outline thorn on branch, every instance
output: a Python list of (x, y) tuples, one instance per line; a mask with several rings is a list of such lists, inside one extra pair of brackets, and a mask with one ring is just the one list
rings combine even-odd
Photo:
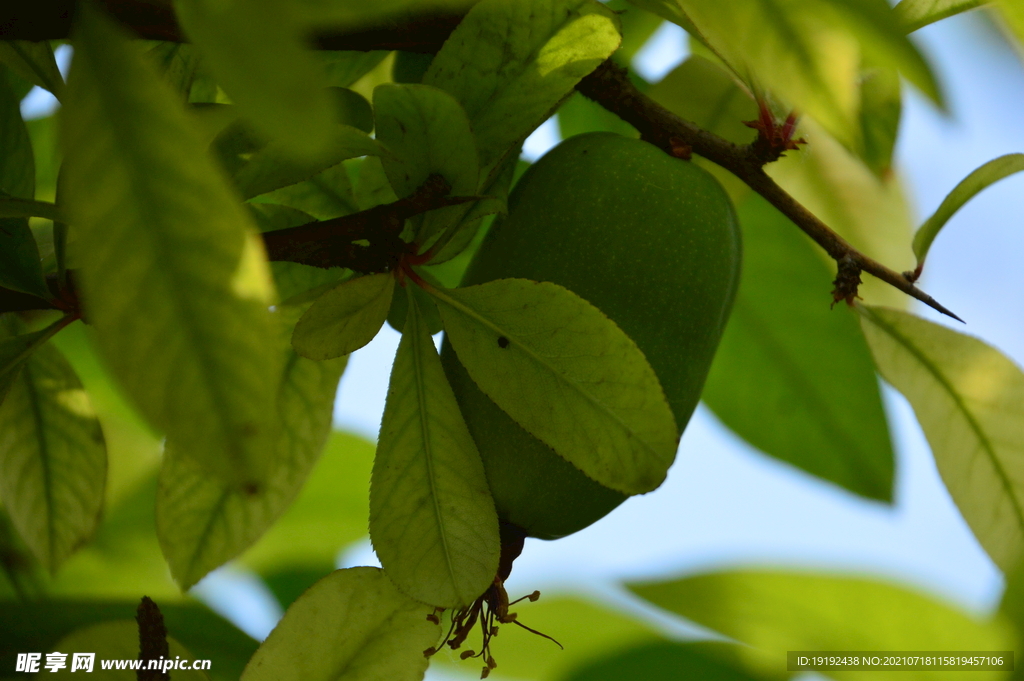
[(863, 282), (860, 277), (861, 269), (851, 256), (847, 256), (837, 261), (838, 269), (836, 278), (833, 283), (835, 287), (832, 292), (833, 300), (832, 306), (843, 299), (849, 306), (853, 306), (854, 300), (860, 298), (858, 294), (859, 285)]

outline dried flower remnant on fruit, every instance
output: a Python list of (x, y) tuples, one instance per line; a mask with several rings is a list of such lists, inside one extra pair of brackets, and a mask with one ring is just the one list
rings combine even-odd
[[(490, 640), (498, 634), (500, 624), (511, 623), (552, 641), (561, 648), (561, 644), (553, 638), (519, 622), (516, 613), (509, 611), (509, 607), (525, 600), (536, 602), (540, 596), (539, 590), (509, 603), (503, 583), (509, 576), (513, 561), (521, 552), (525, 535), (522, 531), (503, 523), (503, 535), (502, 552), (498, 571), (490, 587), (470, 605), (453, 612), (451, 626), (439, 646), (424, 649), (424, 657), (430, 657), (446, 644), (453, 650), (460, 648), (479, 622), (482, 635), (482, 645), (479, 652), (470, 649), (460, 653), (460, 659), (481, 658), (485, 663), (480, 678), (487, 678), (497, 664), (490, 652)], [(435, 608), (435, 612), (426, 616), (429, 621), (437, 623), (443, 608)]]

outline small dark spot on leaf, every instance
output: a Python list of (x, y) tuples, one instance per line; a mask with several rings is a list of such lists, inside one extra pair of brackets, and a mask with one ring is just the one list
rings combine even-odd
[(497, 340), (498, 346), (503, 349), (507, 348), (509, 345), (509, 339), (503, 336), (499, 336)]

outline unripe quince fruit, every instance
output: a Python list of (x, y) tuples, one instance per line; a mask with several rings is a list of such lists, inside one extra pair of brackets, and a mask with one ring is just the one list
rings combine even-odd
[[(741, 250), (739, 225), (729, 198), (714, 177), (695, 165), (672, 157), (646, 142), (609, 133), (591, 133), (570, 138), (544, 156), (525, 173), (510, 196), (508, 217), (495, 223), (467, 271), (462, 285), (478, 284), (501, 278), (523, 278), (561, 284), (599, 308), (635, 341), (658, 376), (681, 432), (696, 406), (738, 286)], [(517, 424), (479, 390), (446, 342), (441, 359), (470, 431), (480, 451), (500, 520), (522, 528), (527, 536), (554, 539), (578, 531), (607, 514), (627, 497), (595, 482)]]

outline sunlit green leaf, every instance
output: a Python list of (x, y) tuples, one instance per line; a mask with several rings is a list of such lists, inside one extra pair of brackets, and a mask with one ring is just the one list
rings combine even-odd
[(379, 273), (348, 280), (322, 294), (297, 322), (291, 343), (299, 355), (315, 360), (331, 359), (349, 354), (370, 342), (385, 322), (394, 292), (395, 278), (391, 273)]
[(254, 154), (251, 159), (234, 173), (233, 179), (242, 197), (246, 199), (312, 178), (322, 171), (350, 158), (368, 155), (378, 155), (382, 153), (381, 147), (363, 131), (347, 125), (336, 125), (320, 139), (320, 153), (309, 160), (296, 159), (289, 155), (283, 146), (277, 143), (272, 143)]
[(232, 2), (219, 2), (215, 0), (174, 0), (176, 17), (189, 38), (200, 50), (210, 70), (227, 93), (268, 136), (279, 141), (291, 156), (310, 160), (324, 157), (324, 140), (332, 139), (335, 115), (327, 90), (327, 81), (322, 67), (304, 46), (299, 27), (293, 22), (287, 3), (276, 0), (239, 0)]
[[(431, 86), (415, 84), (408, 85), (384, 84), (374, 90), (374, 104), (377, 120), (377, 137), (395, 156), (381, 159), (391, 185), (399, 197), (409, 196), (433, 174), (439, 174), (449, 182), (452, 195), (474, 195), (477, 191), (480, 173), (475, 139), (465, 112), (457, 100), (446, 92)], [(422, 243), (466, 214), (472, 208), (467, 204), (425, 214), (416, 241)]]
[(744, 242), (743, 270), (740, 289), (701, 398), (730, 429), (764, 452), (861, 495), (888, 501), (892, 498), (894, 457), (871, 354), (860, 332), (856, 316), (843, 308), (830, 309), (828, 292), (832, 274), (797, 227), (760, 197), (751, 196), (738, 207)]
[[(911, 651), (942, 650), (1008, 650), (1014, 647), (1004, 622), (984, 622), (938, 600), (894, 584), (862, 578), (799, 572), (739, 570), (695, 576), (661, 583), (628, 585), (631, 590), (646, 600), (747, 645), (739, 649), (742, 658), (756, 671), (775, 671), (784, 668), (787, 650)], [(936, 678), (936, 672), (900, 670), (871, 672), (871, 679), (912, 681)], [(857, 672), (830, 671), (828, 676), (838, 679), (864, 678)]]
[(335, 394), (348, 357), (319, 363), (297, 356), (287, 344), (287, 333), (298, 314), (297, 310), (288, 308), (279, 312), (282, 338), (276, 349), (286, 355), (285, 372), (278, 390), (276, 413), (281, 420), (274, 466), (264, 489), (257, 495), (246, 494), (209, 475), (197, 464), (170, 446), (165, 453), (157, 499), (157, 527), (163, 551), (178, 582), (185, 590), (200, 580), (205, 574), (241, 553), (258, 539), (296, 497), (319, 456), (330, 430)]
[(622, 679), (642, 679), (646, 681), (674, 681), (685, 678), (699, 679), (703, 681), (757, 681), (771, 679), (781, 680), (790, 676), (783, 670), (773, 673), (758, 674), (744, 668), (737, 660), (737, 646), (715, 642), (679, 642), (658, 641), (643, 644), (610, 654), (600, 655), (565, 677), (564, 681), (618, 681)]
[(474, 6), (438, 52), (422, 82), (447, 91), (460, 101), (467, 113), (476, 137), (483, 177), (488, 178), (508, 153), (513, 150), (552, 113), (580, 79), (589, 73), (618, 47), (621, 40), (614, 15), (600, 4), (591, 0), (525, 0), (518, 2), (484, 0)]
[[(913, 226), (908, 201), (899, 175), (892, 172), (879, 177), (849, 150), (841, 145), (811, 120), (804, 120), (800, 126), (810, 143), (798, 153), (791, 153), (764, 169), (794, 198), (860, 251), (898, 271), (913, 270), (914, 258), (910, 245)], [(859, 293), (867, 302), (901, 308), (907, 307), (909, 297), (891, 286), (872, 277), (865, 277)], [(834, 269), (834, 261), (820, 249), (819, 255)]]
[(0, 61), (18, 75), (33, 84), (50, 91), (59, 100), (63, 98), (64, 81), (59, 70), (51, 47), (48, 41), (2, 40), (0, 44)]
[(15, 526), (39, 561), (53, 572), (95, 532), (103, 502), (107, 462), (103, 434), (88, 397), (73, 370), (57, 349), (50, 345), (41, 345), (25, 360), (0, 409), (0, 496)]
[(678, 438), (675, 420), (655, 373), (635, 343), (597, 308), (561, 286), (520, 279), (504, 279), (465, 288), (427, 290), (437, 300), (447, 335), (457, 355), (481, 390), (525, 429), (599, 483), (627, 494), (646, 493), (661, 484), (675, 456)]
[[(96, 654), (91, 672), (111, 681), (136, 681), (139, 675), (137, 671), (131, 668), (112, 669), (103, 670), (102, 661), (126, 661), (139, 659), (139, 625), (134, 620), (121, 620), (92, 624), (69, 634), (54, 644), (52, 650), (69, 653), (64, 661), (66, 666), (51, 674), (49, 669), (44, 669), (48, 677), (75, 679), (79, 678), (84, 669), (73, 670), (73, 653), (87, 651)], [(204, 671), (191, 669), (191, 664), (196, 658), (175, 639), (168, 635), (169, 660), (181, 659), (189, 667), (173, 669), (173, 678), (177, 681), (209, 681), (209, 675)]]
[(996, 0), (996, 6), (1000, 17), (1003, 21), (1009, 33), (1015, 38), (1019, 54), (1024, 50), (1024, 7), (1016, 0)]
[[(136, 615), (138, 601), (47, 599), (40, 601), (3, 604), (5, 617), (0, 618), (0, 664), (6, 662), (5, 652), (40, 650), (70, 652), (96, 651), (92, 647), (60, 648), (54, 646), (58, 641), (91, 625), (116, 620), (129, 620)], [(257, 648), (257, 643), (220, 616), (197, 602), (171, 603), (164, 599), (157, 599), (158, 603), (170, 636), (179, 641), (197, 658), (212, 660), (210, 674), (213, 678), (236, 681), (248, 660)], [(138, 641), (136, 628), (135, 651), (126, 655), (121, 659), (138, 659)], [(100, 673), (98, 658), (93, 673)], [(14, 664), (13, 655), (9, 661)]]
[(1024, 154), (1016, 153), (1002, 156), (986, 163), (973, 171), (958, 184), (944, 199), (936, 211), (920, 227), (914, 237), (913, 247), (919, 263), (923, 263), (934, 239), (952, 216), (965, 204), (976, 195), (988, 187), (1011, 175), (1024, 170)]
[(909, 33), (942, 19), (988, 4), (989, 0), (903, 0), (894, 7), (894, 12), (904, 30)]
[(242, 562), (263, 574), (289, 566), (333, 566), (340, 549), (366, 536), (369, 516), (368, 493), (374, 450), (372, 443), (356, 435), (336, 431), (330, 434), (319, 458), (297, 498), (258, 542), (241, 557)]
[(63, 194), (75, 236), (71, 243), (89, 318), (110, 369), (148, 420), (197, 461), (225, 479), (249, 486), (262, 481), (272, 452), (273, 424), (265, 416), (272, 411), (279, 359), (264, 342), (274, 329), (268, 307), (274, 296), (261, 242), (249, 218), (205, 153), (169, 87), (159, 80), (129, 41), (103, 17), (84, 7), (80, 16), (66, 104), (62, 111), (65, 154)]
[(466, 606), (487, 590), (497, 571), (500, 550), (497, 517), (479, 456), (442, 369), (437, 352), (415, 301), (410, 300), (405, 326), (392, 371), (371, 482), (370, 499), (370, 537), (382, 565), (402, 591), (423, 602), (442, 607)]
[(409, 598), (397, 590), (384, 572), (376, 568), (360, 567), (337, 571), (321, 580), (295, 601), (253, 657), (241, 677), (242, 681), (364, 681), (387, 679), (395, 681), (419, 681), (429, 664), (422, 651), (436, 643), (441, 627), (426, 620), (432, 609)]
[(930, 444), (940, 474), (960, 512), (994, 562), (1006, 571), (1024, 555), (1024, 372), (1007, 357), (981, 341), (906, 313), (875, 307), (862, 307), (862, 326), (881, 375), (909, 400)]
[(834, 136), (850, 147), (857, 147), (858, 69), (861, 49), (882, 65), (900, 68), (903, 74), (936, 102), (942, 101), (938, 86), (926, 62), (901, 30), (884, 0), (814, 0), (778, 3), (773, 0), (741, 0), (727, 4), (710, 0), (661, 0), (654, 5), (676, 5), (661, 8), (661, 14), (680, 24), (706, 44), (756, 93), (766, 91), (785, 100), (787, 105), (813, 117)]

